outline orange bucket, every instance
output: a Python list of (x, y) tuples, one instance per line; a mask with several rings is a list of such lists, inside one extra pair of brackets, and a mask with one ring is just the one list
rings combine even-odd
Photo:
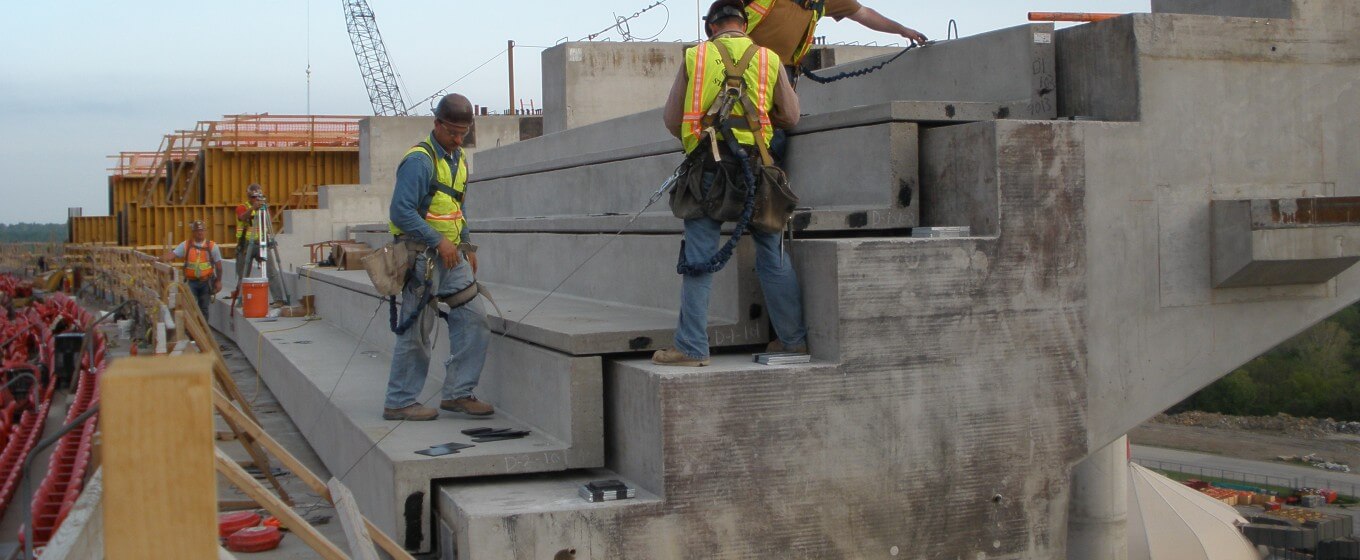
[(246, 278), (241, 281), (241, 292), (244, 300), (243, 307), (243, 315), (247, 318), (263, 318), (267, 316), (269, 307), (268, 281), (260, 278)]

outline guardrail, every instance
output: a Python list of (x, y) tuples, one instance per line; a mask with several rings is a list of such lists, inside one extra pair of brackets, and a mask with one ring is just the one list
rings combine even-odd
[(1204, 467), (1173, 462), (1141, 459), (1133, 459), (1134, 462), (1151, 469), (1222, 479), (1246, 484), (1284, 487), (1293, 489), (1306, 488), (1328, 489), (1351, 498), (1360, 498), (1360, 484), (1353, 482), (1343, 482), (1321, 477), (1306, 476), (1294, 477), (1281, 477), (1209, 467)]

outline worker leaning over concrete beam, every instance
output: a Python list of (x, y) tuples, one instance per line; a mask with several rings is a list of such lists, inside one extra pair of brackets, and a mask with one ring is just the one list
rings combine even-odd
[(252, 183), (247, 188), (247, 201), (235, 208), (236, 219), (237, 247), (235, 258), (236, 275), (238, 283), (236, 290), (232, 294), (232, 299), (236, 302), (241, 294), (241, 282), (247, 277), (252, 262), (260, 262), (262, 267), (269, 266), (268, 277), (271, 295), (276, 306), (286, 305), (290, 304), (283, 285), (283, 279), (276, 249), (276, 243), (271, 237), (268, 241), (269, 249), (266, 256), (261, 257), (259, 242), (261, 231), (261, 210), (267, 203), (262, 187), (258, 184)]
[[(737, 144), (753, 167), (772, 164), (767, 155), (774, 128), (792, 128), (799, 120), (799, 102), (777, 54), (754, 44), (745, 34), (746, 16), (742, 0), (719, 0), (712, 4), (705, 19), (709, 41), (686, 50), (686, 59), (669, 94), (663, 116), (667, 129), (681, 140), (688, 155), (695, 156), (695, 149), (704, 151), (695, 165), (701, 165), (703, 193), (715, 188), (729, 188), (722, 181), (743, 181), (732, 146)], [(769, 344), (769, 352), (807, 352), (807, 342), (799, 282), (781, 242), (781, 234), (750, 231), (756, 245), (756, 269), (777, 338)], [(674, 348), (655, 351), (652, 362), (663, 365), (704, 366), (711, 362), (706, 326), (713, 273), (686, 272), (682, 281), (680, 313)], [(685, 263), (705, 263), (719, 251), (722, 222), (706, 216), (685, 220), (682, 253)], [(705, 122), (726, 86), (727, 72), (741, 76), (749, 102), (736, 102), (730, 117), (723, 122)], [(718, 139), (716, 130), (704, 126), (716, 126), (732, 132), (732, 141)], [(746, 106), (760, 113), (754, 121), (745, 118)], [(760, 130), (749, 128), (756, 121)]]
[(212, 241), (208, 239), (206, 225), (201, 220), (193, 220), (190, 225), (192, 239), (183, 242), (161, 257), (162, 261), (168, 262), (177, 259), (183, 259), (183, 273), (189, 287), (198, 304), (204, 318), (208, 319), (210, 299), (222, 289), (222, 258), (218, 246)]
[(916, 44), (921, 44), (928, 40), (926, 36), (887, 17), (872, 8), (864, 6), (857, 0), (745, 0), (748, 21), (746, 32), (756, 44), (773, 50), (785, 63), (791, 78), (796, 81), (799, 75), (798, 67), (813, 45), (818, 23), (822, 17), (831, 17), (838, 21), (847, 18), (875, 31), (898, 35)]
[[(468, 170), (461, 146), (473, 123), (473, 106), (465, 96), (454, 94), (444, 96), (436, 106), (434, 127), (429, 137), (408, 151), (397, 169), (395, 191), (388, 211), (397, 246), (405, 245), (419, 251), (403, 288), (400, 317), (407, 327), (398, 329), (382, 418), (389, 420), (434, 420), (439, 412), (417, 401), (424, 384), (429, 363), (428, 336), (436, 313), (428, 304), (427, 290), (433, 290), (432, 297), (444, 300), (475, 288), (476, 250), (468, 241), (462, 204)], [(471, 298), (444, 313), (449, 333), (450, 357), (444, 362), (446, 374), (442, 390), (441, 410), (477, 416), (491, 416), (495, 408), (472, 395), (483, 369), (490, 338), (482, 303)]]

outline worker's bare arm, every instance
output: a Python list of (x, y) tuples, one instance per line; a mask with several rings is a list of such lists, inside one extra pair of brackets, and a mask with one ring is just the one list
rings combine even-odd
[(863, 7), (848, 18), (868, 28), (876, 31), (898, 35), (919, 45), (929, 40), (925, 35), (915, 30), (905, 26), (883, 15), (872, 8)]

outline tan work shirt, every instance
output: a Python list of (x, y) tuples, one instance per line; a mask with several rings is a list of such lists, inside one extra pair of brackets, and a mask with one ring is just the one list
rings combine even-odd
[[(798, 97), (792, 86), (791, 81), (785, 69), (781, 67), (774, 93), (773, 106), (769, 114), (773, 126), (778, 129), (788, 129), (796, 125), (800, 117), (800, 105)], [(685, 98), (688, 89), (689, 79), (686, 66), (682, 64), (670, 91), (663, 112), (663, 120), (670, 133), (677, 138), (681, 138), (681, 126), (683, 121)]]
[[(749, 36), (759, 45), (770, 49), (777, 53), (785, 65), (794, 65), (800, 62), (792, 59), (795, 49), (804, 39), (814, 12), (803, 8), (791, 0), (776, 0), (769, 13)], [(825, 15), (838, 21), (855, 14), (863, 7), (858, 0), (826, 0)]]

